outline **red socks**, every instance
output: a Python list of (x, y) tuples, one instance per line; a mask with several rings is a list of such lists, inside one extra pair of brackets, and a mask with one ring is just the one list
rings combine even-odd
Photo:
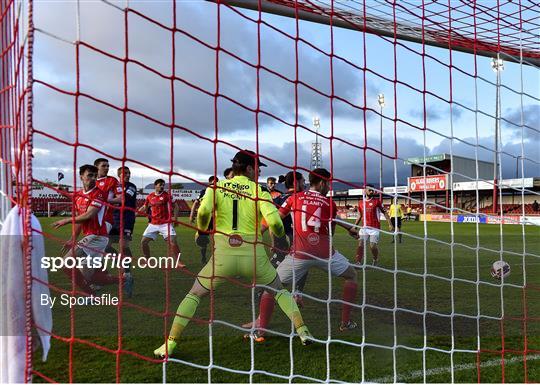
[[(94, 290), (90, 287), (89, 283), (84, 277), (82, 273), (79, 269), (73, 268), (63, 268), (62, 270), (64, 274), (65, 274), (69, 277), (70, 281), (73, 279), (75, 285), (84, 292), (90, 295), (95, 295)], [(74, 274), (72, 273), (74, 270)]]
[(357, 291), (357, 283), (352, 281), (346, 281), (344, 285), (343, 294), (343, 301), (348, 302), (343, 304), (342, 313), (342, 323), (347, 324), (350, 320), (350, 314), (353, 307), (348, 303), (354, 303)]
[(269, 293), (265, 291), (261, 296), (259, 312), (259, 327), (266, 329), (270, 322), (272, 316), (275, 303), (274, 295)]
[(111, 275), (107, 272), (99, 269), (97, 269), (94, 273), (90, 279), (90, 282), (93, 283), (100, 285), (104, 285), (117, 284), (119, 283), (119, 278), (120, 277)]

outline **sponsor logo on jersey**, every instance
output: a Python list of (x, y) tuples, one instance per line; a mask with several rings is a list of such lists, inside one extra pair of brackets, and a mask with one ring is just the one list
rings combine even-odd
[(318, 245), (320, 240), (320, 239), (319, 235), (315, 233), (312, 233), (308, 235), (308, 241), (310, 245)]
[(232, 247), (239, 247), (243, 244), (243, 240), (241, 236), (237, 234), (236, 234), (229, 236), (229, 245)]

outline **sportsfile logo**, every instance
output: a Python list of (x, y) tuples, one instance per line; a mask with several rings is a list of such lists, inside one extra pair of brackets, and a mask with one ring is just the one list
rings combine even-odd
[(41, 261), (41, 268), (49, 269), (52, 273), (65, 268), (70, 269), (75, 268), (79, 269), (86, 268), (96, 269), (105, 271), (109, 268), (125, 269), (131, 266), (132, 269), (137, 268), (144, 269), (148, 268), (153, 269), (176, 269), (184, 266), (181, 262), (181, 252), (175, 257), (140, 257), (136, 259), (134, 264), (132, 257), (114, 253), (106, 253), (103, 257), (89, 256), (91, 255), (72, 257), (73, 256), (61, 257), (43, 257)]

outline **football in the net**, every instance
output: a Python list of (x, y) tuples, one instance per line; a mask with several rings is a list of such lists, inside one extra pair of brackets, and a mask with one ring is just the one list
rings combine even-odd
[(510, 266), (507, 262), (499, 260), (500, 261), (496, 261), (492, 264), (491, 273), (492, 277), (501, 280), (499, 279), (506, 278), (510, 273)]

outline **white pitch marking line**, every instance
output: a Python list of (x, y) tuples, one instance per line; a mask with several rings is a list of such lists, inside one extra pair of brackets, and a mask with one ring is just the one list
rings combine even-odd
[[(417, 370), (406, 374), (397, 376), (397, 382), (405, 382), (416, 378), (423, 377), (424, 373), (422, 370)], [(449, 366), (433, 368), (426, 370), (426, 377), (448, 373), (452, 370)], [(455, 365), (453, 371), (457, 371), (477, 369), (477, 364), (468, 363), (470, 364), (463, 364)], [(481, 363), (481, 368), (493, 367), (501, 365), (501, 359), (495, 359)], [(388, 383), (394, 381), (394, 376), (386, 376), (369, 381), (375, 383)], [(523, 361), (523, 356), (515, 356), (504, 360), (505, 366), (511, 364)], [(531, 355), (527, 357), (527, 361), (540, 360), (540, 355)]]

